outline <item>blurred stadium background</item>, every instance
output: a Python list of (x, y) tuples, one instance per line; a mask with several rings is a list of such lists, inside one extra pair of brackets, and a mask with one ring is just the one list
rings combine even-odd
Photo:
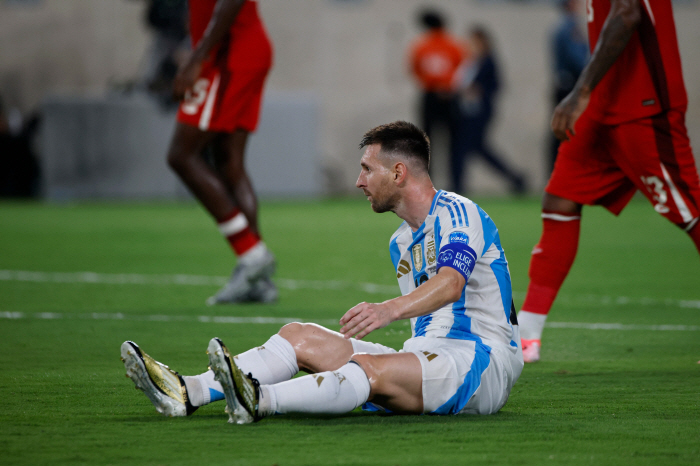
[[(0, 92), (11, 129), (21, 128), (36, 115), (41, 119), (32, 145), (42, 171), (35, 195), (50, 202), (0, 202), (0, 464), (516, 464), (698, 464), (700, 366), (698, 257), (684, 233), (655, 213), (645, 199), (635, 199), (616, 221), (602, 209), (587, 209), (578, 258), (555, 303), (541, 363), (528, 365), (502, 412), (489, 417), (377, 416), (355, 412), (342, 417), (280, 416), (241, 430), (225, 424), (222, 404), (207, 406), (189, 419), (163, 419), (125, 377), (117, 348), (126, 339), (136, 340), (148, 353), (187, 375), (205, 370), (205, 341), (218, 334), (236, 352), (261, 344), (288, 319), (314, 321), (338, 330), (335, 320), (356, 302), (388, 300), (399, 292), (390, 267), (387, 242), (399, 221), (393, 214), (374, 215), (354, 187), (358, 169), (358, 139), (369, 127), (397, 119), (418, 120), (418, 91), (407, 69), (407, 48), (419, 32), (415, 14), (427, 2), (415, 0), (259, 0), (260, 9), (275, 48), (275, 64), (268, 80), (261, 124), (250, 145), (247, 162), (261, 197), (261, 226), (278, 260), (278, 304), (205, 307), (205, 299), (225, 281), (234, 259), (204, 210), (193, 202), (170, 202), (190, 197), (164, 162), (175, 115), (137, 85), (147, 64), (152, 37), (145, 20), (146, 0), (0, 0)], [(547, 175), (547, 144), (552, 78), (548, 40), (558, 18), (556, 3), (545, 1), (436, 0), (431, 3), (449, 15), (451, 32), (462, 35), (476, 22), (492, 30), (505, 82), (491, 139), (513, 165), (529, 176), (530, 197), (508, 198), (507, 184), (475, 159), (469, 193), (496, 221), (508, 256), (517, 308), (524, 298), (530, 252), (540, 233), (539, 198)], [(692, 141), (700, 142), (700, 0), (673, 2), (690, 106), (686, 120)], [(404, 321), (371, 334), (371, 340), (398, 347), (410, 332)], [(446, 147), (437, 137), (434, 180), (439, 188), (448, 185)]]
[[(177, 197), (186, 195), (163, 161), (174, 118), (141, 93), (128, 91), (146, 67), (151, 37), (144, 19), (147, 2), (136, 0), (0, 0), (0, 94), (15, 116), (38, 112), (45, 117), (36, 143), (43, 173), (41, 194), (52, 199), (109, 197)], [(274, 66), (268, 81), (262, 124), (249, 149), (248, 164), (261, 196), (311, 196), (354, 193), (358, 136), (371, 126), (396, 119), (417, 120), (417, 90), (407, 70), (407, 48), (419, 32), (415, 14), (427, 2), (415, 0), (262, 0), (259, 5), (275, 48)], [(463, 36), (469, 26), (479, 22), (492, 29), (505, 83), (491, 137), (513, 165), (528, 174), (532, 194), (539, 193), (546, 180), (546, 145), (552, 78), (548, 40), (559, 14), (554, 2), (538, 1), (438, 0), (432, 3), (448, 15), (450, 31)], [(687, 123), (692, 142), (700, 140), (700, 48), (700, 1), (675, 1), (676, 22), (690, 104)], [(498, 195), (507, 193), (507, 185), (477, 160), (470, 171), (471, 193)], [(439, 187), (448, 185), (446, 153), (436, 137), (434, 176)]]

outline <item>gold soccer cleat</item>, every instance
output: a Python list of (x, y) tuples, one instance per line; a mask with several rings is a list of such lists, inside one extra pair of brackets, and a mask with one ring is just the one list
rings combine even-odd
[(181, 376), (167, 366), (155, 360), (140, 350), (139, 346), (131, 341), (125, 341), (121, 347), (121, 359), (126, 369), (126, 376), (134, 382), (137, 389), (143, 391), (153, 404), (158, 412), (166, 416), (173, 417), (186, 416), (191, 414), (198, 408), (191, 405), (189, 401), (185, 384)]
[(209, 356), (210, 368), (215, 372), (215, 379), (221, 383), (227, 403), (226, 411), (229, 415), (229, 423), (245, 424), (260, 420), (258, 414), (259, 382), (250, 375), (246, 376), (237, 366), (228, 350), (221, 340), (213, 337), (209, 344), (207, 352)]

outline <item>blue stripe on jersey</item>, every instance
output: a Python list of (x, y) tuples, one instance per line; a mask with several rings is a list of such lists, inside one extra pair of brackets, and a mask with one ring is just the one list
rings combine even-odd
[(454, 210), (452, 209), (451, 205), (442, 200), (440, 200), (437, 204), (438, 206), (446, 208), (450, 214), (452, 221), (453, 228), (456, 228), (457, 226)]
[(401, 254), (397, 242), (398, 236), (391, 240), (390, 245), (390, 256), (396, 272), (398, 270), (398, 264), (400, 260)]
[(409, 247), (409, 250), (424, 237), (424, 233), (425, 223), (424, 221), (416, 232), (412, 232), (412, 243)]
[(433, 199), (429, 213), (429, 215), (432, 215), (435, 209), (437, 201), (438, 201), (444, 192), (443, 190), (439, 190), (436, 194)]
[[(468, 227), (469, 225), (468, 216), (466, 208), (464, 203), (460, 200), (451, 196), (445, 195), (443, 200), (440, 202), (446, 202), (445, 200), (449, 201), (449, 205), (454, 208), (457, 213), (458, 221), (459, 226)], [(444, 206), (448, 206), (446, 203)]]
[(475, 356), (469, 371), (466, 375), (462, 384), (451, 398), (441, 406), (431, 413), (436, 414), (458, 414), (466, 405), (481, 383), (481, 376), (488, 366), (490, 362), (490, 354), (491, 348), (479, 342), (475, 343)]
[(431, 323), (432, 319), (432, 313), (427, 315), (421, 316), (417, 318), (414, 328), (414, 337), (425, 336), (427, 326)]
[(465, 205), (463, 204), (465, 203), (460, 202), (459, 204), (464, 214), (465, 222), (465, 227), (468, 227), (469, 225), (468, 217)]
[(434, 235), (436, 251), (439, 251), (441, 246), (441, 227), (440, 220), (439, 216), (436, 216), (435, 219), (433, 227), (434, 231)]
[[(452, 311), (454, 322), (446, 337), (449, 338), (463, 339), (464, 334), (474, 335), (471, 332), (471, 319), (466, 314), (465, 304), (466, 296), (466, 286), (462, 289), (462, 293), (459, 300), (452, 304)], [(475, 336), (474, 336), (476, 338), (480, 338)]]
[(507, 321), (510, 325), (510, 314), (512, 298), (512, 292), (511, 277), (510, 277), (504, 252), (500, 244), (500, 239), (498, 233), (496, 233), (494, 244), (498, 248), (500, 255), (498, 259), (492, 262), (490, 266), (494, 274), (498, 284)]
[[(459, 204), (455, 201), (453, 201), (452, 205), (453, 205), (457, 213), (458, 220), (459, 226), (463, 227), (468, 226), (464, 223), (466, 223), (462, 218), (462, 212), (461, 212)], [(466, 216), (465, 214), (465, 218), (466, 220)]]
[[(493, 243), (495, 239), (498, 234), (498, 231), (493, 221), (487, 213), (477, 205), (478, 212), (482, 223), (482, 227), (484, 240), (484, 248), (481, 254), (483, 256), (489, 248)], [(499, 244), (499, 249), (501, 249)]]

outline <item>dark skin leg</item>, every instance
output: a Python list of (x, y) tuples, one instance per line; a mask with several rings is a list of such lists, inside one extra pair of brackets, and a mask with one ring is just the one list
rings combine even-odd
[(233, 133), (221, 135), (217, 142), (217, 168), (237, 205), (247, 218), (251, 229), (254, 233), (259, 234), (257, 215), (258, 209), (256, 196), (250, 179), (245, 169), (244, 162), (245, 150), (249, 132), (238, 128)]
[(550, 194), (545, 192), (543, 197), (542, 206), (543, 210), (560, 213), (577, 214), (581, 213), (582, 205), (561, 197)]
[[(246, 216), (253, 231), (257, 234), (257, 202), (248, 177), (243, 168), (243, 158), (248, 133), (242, 130), (237, 130), (230, 134), (222, 133), (204, 132), (195, 127), (178, 123), (172, 140), (167, 159), (170, 166), (210, 214), (218, 221), (226, 217), (237, 205)], [(208, 144), (213, 144), (215, 152), (217, 169), (212, 168), (202, 157), (202, 152)]]

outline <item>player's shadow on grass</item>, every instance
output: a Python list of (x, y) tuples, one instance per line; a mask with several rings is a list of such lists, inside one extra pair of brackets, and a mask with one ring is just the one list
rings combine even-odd
[[(519, 416), (515, 413), (503, 412), (488, 416), (474, 415), (446, 415), (442, 416), (432, 415), (407, 415), (361, 412), (352, 412), (341, 415), (318, 415), (298, 413), (272, 416), (254, 424), (255, 426), (274, 425), (278, 426), (282, 424), (310, 426), (337, 425), (354, 425), (399, 424), (403, 425), (410, 424), (448, 424), (468, 422), (489, 422), (510, 421)], [(120, 421), (139, 424), (143, 423), (166, 422), (184, 422), (196, 424), (207, 424), (225, 422), (229, 419), (226, 413), (210, 413), (194, 414), (186, 418), (166, 418), (154, 413), (153, 415), (121, 416)]]

